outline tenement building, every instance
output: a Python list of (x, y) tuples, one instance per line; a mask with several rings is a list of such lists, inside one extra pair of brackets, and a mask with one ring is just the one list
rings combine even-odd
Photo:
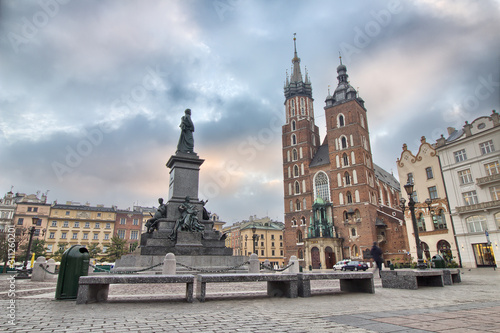
[(441, 137), (436, 144), (436, 150), (440, 160), (444, 181), (449, 202), (459, 250), (463, 267), (474, 267), (495, 266), (499, 264), (500, 252), (499, 248), (500, 236), (500, 115), (494, 110), (491, 116), (479, 117), (470, 123), (466, 122), (462, 129), (448, 128), (448, 138)]
[(294, 39), (294, 56), (292, 60), (293, 67), (291, 75), (287, 75), (284, 87), (286, 122), (282, 127), (285, 220), (284, 239), (286, 261), (295, 254), (303, 267), (330, 268), (339, 260), (347, 258), (354, 260), (368, 260), (373, 242), (378, 242), (384, 253), (384, 261), (404, 260), (409, 249), (406, 233), (406, 227), (399, 203), (400, 191), (398, 181), (391, 175), (374, 164), (371, 151), (367, 115), (363, 100), (349, 83), (346, 66), (341, 63), (337, 69), (338, 86), (331, 96), (329, 91), (324, 109), (327, 127), (326, 136), (321, 142), (315, 119), (311, 83), (307, 73), (303, 79)]

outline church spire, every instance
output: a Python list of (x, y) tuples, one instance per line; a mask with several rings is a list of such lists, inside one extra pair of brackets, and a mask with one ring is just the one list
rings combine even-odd
[(302, 96), (307, 96), (312, 98), (312, 92), (311, 83), (307, 74), (304, 82), (301, 72), (300, 63), (300, 59), (298, 56), (296, 44), (296, 33), (294, 33), (293, 42), (294, 40), (294, 56), (292, 60), (292, 67), (291, 71), (290, 80), (285, 83), (285, 87), (284, 92), (287, 99), (293, 96), (301, 95)]
[(294, 39), (293, 37), (294, 45), (294, 57), (292, 60), (293, 66), (293, 70), (291, 80), (293, 82), (302, 82), (302, 76), (300, 68), (300, 59), (297, 54), (296, 43), (296, 33), (294, 33)]

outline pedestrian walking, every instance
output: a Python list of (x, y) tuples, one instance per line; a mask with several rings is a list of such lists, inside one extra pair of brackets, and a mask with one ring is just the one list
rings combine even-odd
[(377, 246), (377, 242), (374, 242), (371, 250), (370, 253), (377, 266), (377, 268), (379, 271), (379, 277), (381, 277), (382, 263), (382, 250)]

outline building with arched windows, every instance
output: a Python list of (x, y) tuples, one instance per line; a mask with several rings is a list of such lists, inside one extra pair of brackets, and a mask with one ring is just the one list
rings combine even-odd
[(337, 69), (338, 85), (332, 96), (328, 91), (324, 109), (327, 126), (326, 137), (321, 141), (315, 121), (311, 83), (307, 71), (303, 79), (294, 38), (294, 56), (292, 60), (293, 67), (291, 75), (287, 75), (284, 89), (286, 122), (282, 127), (285, 221), (284, 236), (286, 261), (295, 254), (303, 267), (330, 268), (338, 261), (347, 258), (366, 261), (372, 258), (369, 253), (374, 241), (383, 249), (385, 262), (404, 258), (409, 249), (406, 234), (406, 228), (399, 204), (399, 183), (392, 175), (373, 164), (364, 102), (349, 83), (346, 66), (340, 64)]
[[(415, 213), (420, 240), (425, 260), (429, 261), (436, 254), (442, 255), (447, 261), (454, 261), (460, 264), (460, 258), (454, 234), (446, 192), (441, 172), (439, 160), (435, 148), (422, 137), (418, 152), (415, 156), (404, 143), (401, 156), (397, 161), (398, 172), (401, 186), (410, 181), (414, 184), (414, 191), (413, 198), (416, 202)], [(410, 213), (407, 209), (405, 213), (411, 257), (417, 258), (417, 248)], [(428, 197), (431, 201), (429, 206), (424, 202)]]

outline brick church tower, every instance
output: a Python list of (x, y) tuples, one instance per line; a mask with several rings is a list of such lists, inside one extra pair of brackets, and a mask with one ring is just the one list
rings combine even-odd
[(347, 258), (364, 261), (370, 259), (369, 250), (375, 240), (383, 250), (386, 262), (397, 258), (402, 259), (409, 248), (403, 216), (399, 207), (399, 184), (393, 176), (373, 164), (370, 143), (366, 110), (363, 101), (349, 83), (346, 66), (341, 63), (337, 68), (338, 85), (333, 94), (326, 97), (325, 116), (327, 127), (326, 136), (321, 146), (318, 129), (314, 122), (312, 90), (307, 73), (303, 81), (300, 69), (300, 60), (297, 55), (296, 41), (294, 37), (293, 71), (284, 86), (286, 123), (283, 127), (283, 153), (285, 228), (284, 234), (286, 259), (295, 254), (303, 267), (330, 268), (339, 260)]

